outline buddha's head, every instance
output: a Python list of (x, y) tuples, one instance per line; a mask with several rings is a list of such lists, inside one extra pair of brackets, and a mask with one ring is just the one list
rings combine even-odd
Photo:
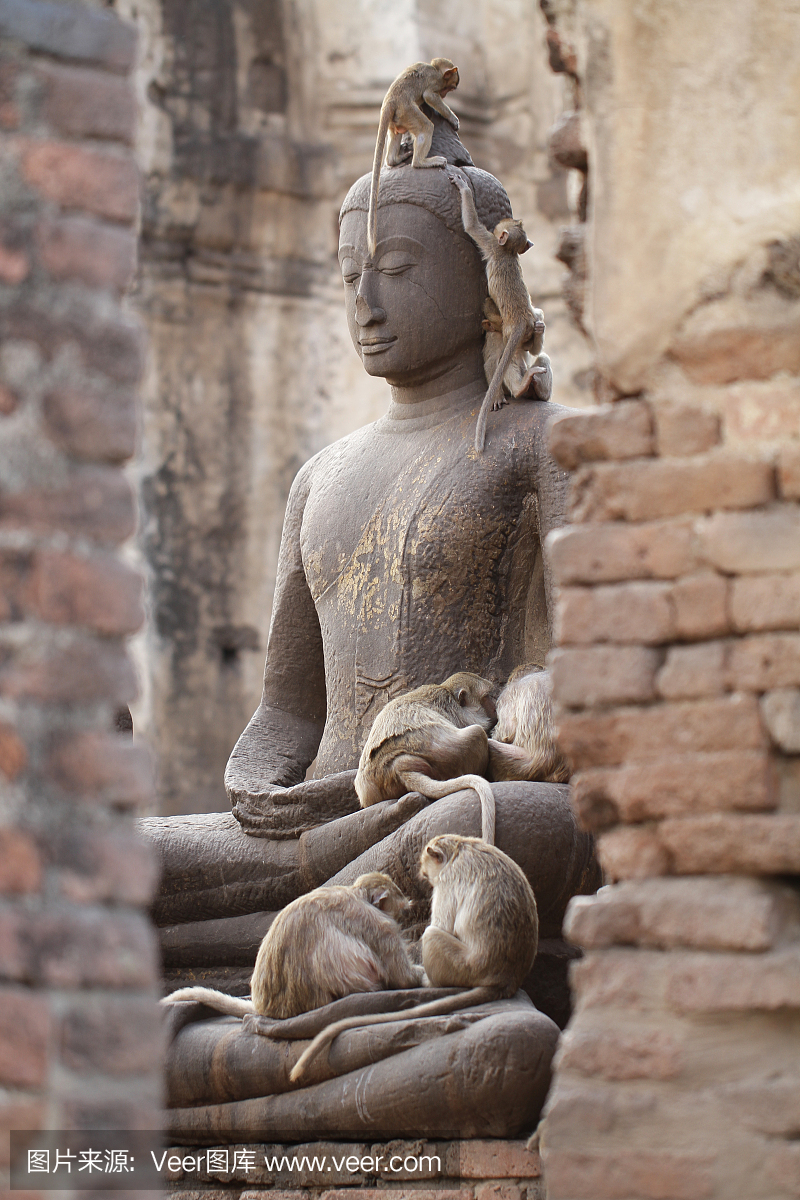
[[(462, 227), (460, 195), (444, 168), (414, 169), (410, 165), (383, 169), (379, 191), (376, 254), (369, 256), (367, 234), (370, 176), (362, 176), (350, 190), (341, 209), (339, 259), (344, 280), (348, 323), (353, 343), (368, 373), (398, 384), (434, 378), (459, 359), (481, 353), (482, 341), (482, 305), (487, 293), (484, 266), (477, 248)], [(490, 230), (512, 211), (507, 196), (498, 179), (470, 165), (460, 167), (471, 178), (479, 217)], [(454, 142), (460, 148), (461, 162), (469, 157), (453, 136), (444, 147), (434, 139), (433, 153), (446, 152)]]

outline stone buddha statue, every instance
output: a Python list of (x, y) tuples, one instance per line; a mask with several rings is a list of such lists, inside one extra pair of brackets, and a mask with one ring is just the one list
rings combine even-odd
[[(233, 815), (157, 818), (141, 823), (161, 852), (164, 874), (154, 913), (164, 929), (167, 960), (193, 968), (173, 975), (173, 982), (208, 982), (235, 991), (232, 966), (252, 962), (270, 915), (298, 895), (327, 882), (348, 883), (367, 871), (385, 870), (415, 902), (413, 921), (424, 927), (430, 894), (417, 872), (421, 851), (429, 837), (442, 832), (480, 835), (480, 808), (473, 792), (461, 792), (429, 805), (416, 793), (360, 811), (353, 784), (359, 755), (374, 717), (388, 700), (416, 686), (468, 669), (502, 684), (517, 664), (543, 661), (549, 646), (549, 578), (541, 541), (563, 518), (566, 479), (548, 455), (546, 427), (557, 406), (529, 400), (513, 401), (489, 417), (484, 453), (470, 456), (477, 416), (486, 388), (482, 357), (485, 273), (477, 248), (461, 227), (460, 198), (445, 169), (384, 168), (380, 188), (376, 253), (367, 249), (368, 176), (353, 185), (342, 206), (339, 254), (350, 333), (365, 370), (391, 386), (387, 415), (321, 451), (301, 469), (291, 489), (283, 528), (262, 701), (231, 755), (225, 779)], [(433, 1053), (427, 1032), (369, 1068), (373, 1100), (391, 1085), (395, 1109), (369, 1123), (367, 1102), (353, 1110), (359, 1136), (433, 1133), (430, 1114), (413, 1103), (426, 1062), (462, 1075), (480, 1046), (494, 1065), (491, 1096), (480, 1095), (466, 1117), (433, 1080), (443, 1131), (504, 1136), (534, 1124), (546, 1090), (557, 1027), (521, 995), (455, 1028), (449, 1018), (440, 1023), (441, 1048)], [(342, 1087), (368, 1060), (341, 1052), (337, 1075), (293, 1094), (257, 1019), (218, 1018), (185, 1024), (173, 1045), (173, 1103), (206, 1114), (173, 1127), (187, 1135), (219, 1128), (221, 1101), (257, 1102), (274, 1141), (293, 1128), (336, 1136), (342, 1129)], [(495, 784), (498, 846), (519, 862), (533, 886), (539, 908), (541, 949), (526, 991), (561, 1024), (566, 1016), (566, 950), (559, 935), (568, 898), (600, 883), (590, 838), (576, 828), (565, 786), (540, 783)], [(433, 153), (444, 154), (470, 178), (480, 219), (490, 229), (512, 209), (497, 179), (476, 168), (450, 127), (436, 116)], [(214, 1085), (204, 1063), (249, 1061), (240, 1039), (258, 1041), (264, 1067), (245, 1098), (228, 1067)]]

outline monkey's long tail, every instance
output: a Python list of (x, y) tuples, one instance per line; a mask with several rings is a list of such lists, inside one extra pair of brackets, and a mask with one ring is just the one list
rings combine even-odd
[(160, 1004), (166, 1005), (181, 1001), (193, 1001), (205, 1004), (214, 1009), (225, 1014), (241, 1017), (256, 1012), (252, 1000), (231, 996), (216, 990), (199, 986), (180, 989), (161, 999)]
[(502, 388), (504, 376), (512, 356), (522, 341), (526, 327), (523, 325), (513, 331), (507, 341), (482, 404), (477, 423), (475, 437), (475, 448), (478, 453), (483, 452), (485, 441), (485, 435), (488, 412), (493, 405)]
[(410, 790), (414, 790), (431, 799), (440, 799), (462, 789), (468, 788), (475, 791), (481, 803), (482, 838), (491, 845), (495, 845), (495, 834), (496, 812), (494, 796), (489, 783), (479, 775), (465, 774), (450, 780), (440, 781), (418, 772), (404, 770), (401, 777)]
[(461, 1008), (471, 1007), (498, 999), (502, 993), (502, 988), (483, 986), (473, 988), (453, 996), (444, 997), (413, 1008), (395, 1012), (350, 1017), (331, 1024), (317, 1034), (295, 1064), (290, 1074), (290, 1081), (295, 1082), (301, 1078), (309, 1064), (322, 1051), (341, 1033), (349, 1029), (428, 1016), (445, 1015)]
[(381, 170), (387, 134), (390, 121), (390, 113), (384, 104), (381, 110), (373, 164), (370, 191), (368, 217), (368, 245), (370, 256), (375, 254), (377, 239), (377, 205)]

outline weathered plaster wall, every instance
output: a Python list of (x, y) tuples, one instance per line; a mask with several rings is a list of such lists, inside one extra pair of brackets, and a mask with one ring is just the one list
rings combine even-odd
[(559, 587), (553, 667), (561, 746), (573, 762), (572, 795), (584, 826), (595, 831), (610, 888), (572, 902), (566, 922), (567, 935), (587, 953), (573, 969), (576, 1009), (559, 1052), (542, 1140), (549, 1200), (664, 1197), (787, 1200), (800, 1194), (798, 1038), (800, 1034), (800, 165), (800, 8), (786, 0), (694, 5), (581, 0), (549, 10), (555, 36), (577, 50), (579, 121), (588, 154), (589, 203), (582, 235), (587, 248), (588, 282), (583, 290), (585, 322), (596, 341), (600, 393), (613, 403), (556, 422), (550, 448), (571, 474), (570, 526), (551, 536), (548, 550)]
[[(582, 403), (590, 396), (590, 352), (570, 321), (560, 294), (561, 266), (553, 257), (560, 224), (568, 220), (566, 172), (548, 161), (547, 133), (562, 104), (563, 83), (547, 67), (544, 20), (536, 7), (513, 0), (459, 4), (227, 0), (117, 0), (115, 8), (135, 21), (141, 31), (139, 156), (146, 179), (137, 306), (148, 328), (151, 346), (139, 478), (143, 513), (142, 552), (150, 580), (150, 622), (137, 648), (144, 693), (134, 714), (137, 729), (157, 750), (162, 811), (197, 811), (227, 807), (221, 780), (227, 756), (258, 701), (284, 501), (297, 467), (322, 446), (381, 414), (387, 401), (387, 385), (365, 375), (347, 337), (336, 256), (337, 212), (349, 184), (370, 167), (380, 103), (390, 80), (409, 62), (447, 52), (459, 61), (463, 83), (454, 99), (473, 158), (502, 177), (535, 245), (524, 261), (532, 291), (548, 317), (547, 345), (557, 373), (557, 399)], [(513, 28), (514, 56), (508, 55), (508, 29)]]

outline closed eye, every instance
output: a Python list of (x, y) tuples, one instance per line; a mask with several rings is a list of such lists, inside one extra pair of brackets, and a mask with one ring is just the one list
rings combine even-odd
[(410, 258), (406, 252), (398, 250), (389, 250), (380, 257), (376, 264), (376, 269), (386, 275), (393, 276), (402, 274), (408, 270), (416, 264), (414, 259)]

